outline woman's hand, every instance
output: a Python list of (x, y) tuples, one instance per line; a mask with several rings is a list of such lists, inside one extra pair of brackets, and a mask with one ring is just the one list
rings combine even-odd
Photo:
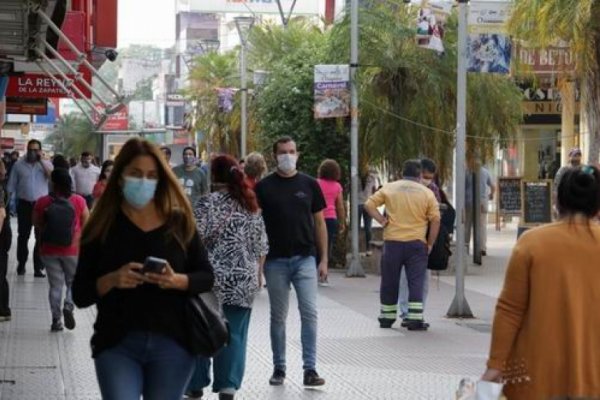
[(187, 290), (189, 285), (189, 280), (187, 275), (183, 274), (175, 273), (168, 262), (162, 273), (148, 273), (144, 274), (147, 279), (149, 283), (155, 284), (162, 289), (166, 289)]
[(502, 383), (502, 371), (495, 369), (488, 368), (481, 378), (482, 381), (485, 381), (498, 383)]
[(142, 264), (132, 262), (125, 265), (113, 272), (107, 274), (98, 279), (96, 286), (99, 295), (102, 297), (114, 288), (125, 289), (132, 289), (148, 281), (148, 278), (141, 274)]

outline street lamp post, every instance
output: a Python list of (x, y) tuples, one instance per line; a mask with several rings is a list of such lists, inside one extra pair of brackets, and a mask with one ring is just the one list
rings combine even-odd
[(247, 42), (249, 33), (254, 23), (254, 17), (239, 16), (234, 18), (235, 23), (241, 43), (240, 61), (241, 77), (241, 140), (240, 157), (242, 158), (246, 156), (247, 148), (247, 130), (248, 126), (247, 121), (247, 71), (246, 62)]

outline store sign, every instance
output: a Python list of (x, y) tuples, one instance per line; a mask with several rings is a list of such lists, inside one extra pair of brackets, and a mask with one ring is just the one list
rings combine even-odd
[[(16, 97), (43, 98), (50, 98), (48, 97), (60, 98), (69, 97), (68, 95), (53, 78), (43, 74), (23, 74), (10, 77), (6, 94), (7, 96)], [(76, 83), (76, 85), (86, 98), (91, 98), (91, 91), (86, 88), (80, 83)], [(86, 69), (82, 69), (81, 74), (83, 75), (83, 79), (91, 85), (91, 72)], [(67, 75), (67, 78), (74, 79), (74, 75)], [(62, 83), (66, 84), (68, 80), (61, 79)], [(75, 97), (79, 97), (74, 91)]]
[(2, 137), (1, 139), (0, 137), (0, 149), (3, 150), (12, 150), (15, 146), (15, 138), (6, 137)]
[[(523, 113), (527, 115), (561, 115), (563, 106), (561, 102), (551, 101), (527, 101), (522, 103)], [(575, 115), (579, 115), (580, 105), (579, 101), (575, 105)]]
[[(106, 121), (100, 128), (103, 131), (120, 131), (127, 130), (129, 126), (129, 117), (128, 108), (129, 107), (125, 106), (115, 113), (108, 115)], [(98, 112), (94, 117), (97, 123), (99, 119)], [(100, 109), (100, 103), (96, 106)]]
[(48, 98), (34, 98), (12, 97), (6, 97), (6, 113), (9, 114), (41, 115), (46, 115), (48, 112)]
[(569, 47), (549, 47), (544, 49), (538, 48), (530, 48), (523, 46), (516, 46), (516, 56), (520, 64), (533, 73), (537, 75), (565, 74), (571, 74), (575, 71), (576, 63), (576, 57), (574, 51)]
[[(279, 14), (279, 10), (277, 0), (180, 0), (180, 4), (185, 8), (189, 7), (189, 11), (198, 12), (229, 13), (260, 14)], [(291, 0), (281, 0), (281, 5), (286, 16), (292, 8), (292, 5), (295, 3), (292, 15), (322, 15), (325, 7), (321, 7), (320, 0), (303, 0), (299, 1)]]

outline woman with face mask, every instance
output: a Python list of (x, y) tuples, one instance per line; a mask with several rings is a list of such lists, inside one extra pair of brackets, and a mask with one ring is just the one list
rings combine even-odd
[(114, 161), (110, 160), (106, 160), (102, 165), (100, 174), (97, 182), (94, 187), (93, 191), (93, 195), (95, 202), (103, 194), (112, 171), (114, 165)]
[[(127, 142), (116, 159), (111, 176), (82, 233), (80, 257), (73, 287), (73, 300), (78, 307), (97, 306), (97, 317), (91, 342), (98, 381), (103, 399), (133, 400), (142, 397), (146, 400), (180, 400), (194, 369), (195, 358), (191, 351), (189, 334), (183, 317), (186, 303), (190, 295), (212, 290), (214, 278), (207, 254), (196, 231), (192, 209), (182, 189), (157, 147), (147, 141), (136, 138)], [(143, 264), (148, 257), (158, 258), (151, 264), (160, 268), (149, 268)]]

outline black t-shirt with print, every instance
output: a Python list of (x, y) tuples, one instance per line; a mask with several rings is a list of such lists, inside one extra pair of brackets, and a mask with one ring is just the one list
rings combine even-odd
[(257, 184), (256, 193), (261, 207), (269, 242), (269, 253), (267, 258), (271, 259), (278, 258), (289, 258), (293, 256), (303, 256), (316, 255), (315, 246), (315, 237), (314, 218), (313, 214), (323, 210), (326, 206), (325, 200), (317, 181), (310, 176), (300, 173), (288, 178), (272, 173)]

